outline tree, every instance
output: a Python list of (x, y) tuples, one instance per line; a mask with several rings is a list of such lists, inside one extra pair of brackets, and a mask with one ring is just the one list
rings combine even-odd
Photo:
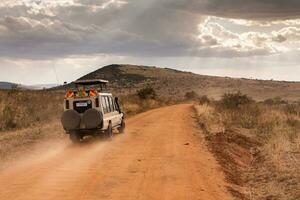
[(154, 89), (153, 88), (148, 86), (148, 87), (141, 89), (137, 91), (137, 96), (141, 99), (156, 99), (157, 95)]

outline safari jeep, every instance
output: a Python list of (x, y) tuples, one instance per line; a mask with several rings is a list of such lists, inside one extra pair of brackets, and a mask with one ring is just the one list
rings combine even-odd
[(118, 129), (119, 133), (123, 133), (125, 128), (124, 115), (119, 106), (118, 98), (113, 98), (112, 94), (105, 92), (108, 81), (102, 80), (82, 80), (74, 82), (76, 88), (68, 91), (67, 90), (64, 102), (64, 112), (61, 119), (62, 125), (68, 135), (69, 133), (70, 139), (74, 142), (78, 142), (88, 135), (95, 135), (104, 134), (106, 137), (111, 138), (113, 137), (113, 129)]

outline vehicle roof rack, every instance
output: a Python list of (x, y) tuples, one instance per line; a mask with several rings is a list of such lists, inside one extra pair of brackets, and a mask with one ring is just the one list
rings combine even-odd
[(106, 85), (109, 81), (101, 79), (92, 79), (88, 80), (80, 80), (74, 81), (74, 84), (77, 85)]
[(110, 81), (99, 79), (92, 79), (88, 80), (78, 80), (73, 82), (75, 85), (77, 89), (80, 86), (88, 87), (90, 86), (94, 86), (99, 89), (98, 90), (102, 92), (107, 91), (108, 91), (107, 84)]

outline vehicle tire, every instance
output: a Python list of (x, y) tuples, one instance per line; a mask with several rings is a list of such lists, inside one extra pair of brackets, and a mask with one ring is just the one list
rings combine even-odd
[(113, 138), (113, 131), (112, 124), (110, 121), (107, 129), (105, 132), (105, 134), (106, 138), (111, 139)]
[(121, 123), (121, 125), (118, 129), (119, 133), (125, 133), (125, 129), (126, 125), (124, 119), (123, 119)]
[(80, 125), (81, 118), (79, 114), (74, 110), (66, 110), (63, 114), (61, 120), (61, 122), (65, 130), (68, 131), (76, 130)]
[(79, 133), (77, 132), (71, 132), (69, 136), (71, 141), (74, 143), (79, 143), (81, 141), (81, 137)]
[(102, 128), (103, 117), (102, 113), (95, 109), (89, 109), (85, 111), (83, 115), (82, 120), (85, 125), (87, 129), (94, 129), (101, 126)]

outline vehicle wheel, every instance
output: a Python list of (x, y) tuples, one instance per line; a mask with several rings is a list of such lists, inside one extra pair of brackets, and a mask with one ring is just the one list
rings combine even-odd
[(71, 141), (74, 143), (79, 143), (81, 139), (81, 137), (79, 133), (77, 132), (71, 132), (69, 136)]
[(112, 124), (110, 121), (109, 124), (105, 134), (108, 139), (112, 139), (113, 135), (113, 131)]
[(124, 133), (125, 131), (125, 127), (126, 125), (124, 120), (122, 120), (121, 125), (118, 129), (119, 133)]

